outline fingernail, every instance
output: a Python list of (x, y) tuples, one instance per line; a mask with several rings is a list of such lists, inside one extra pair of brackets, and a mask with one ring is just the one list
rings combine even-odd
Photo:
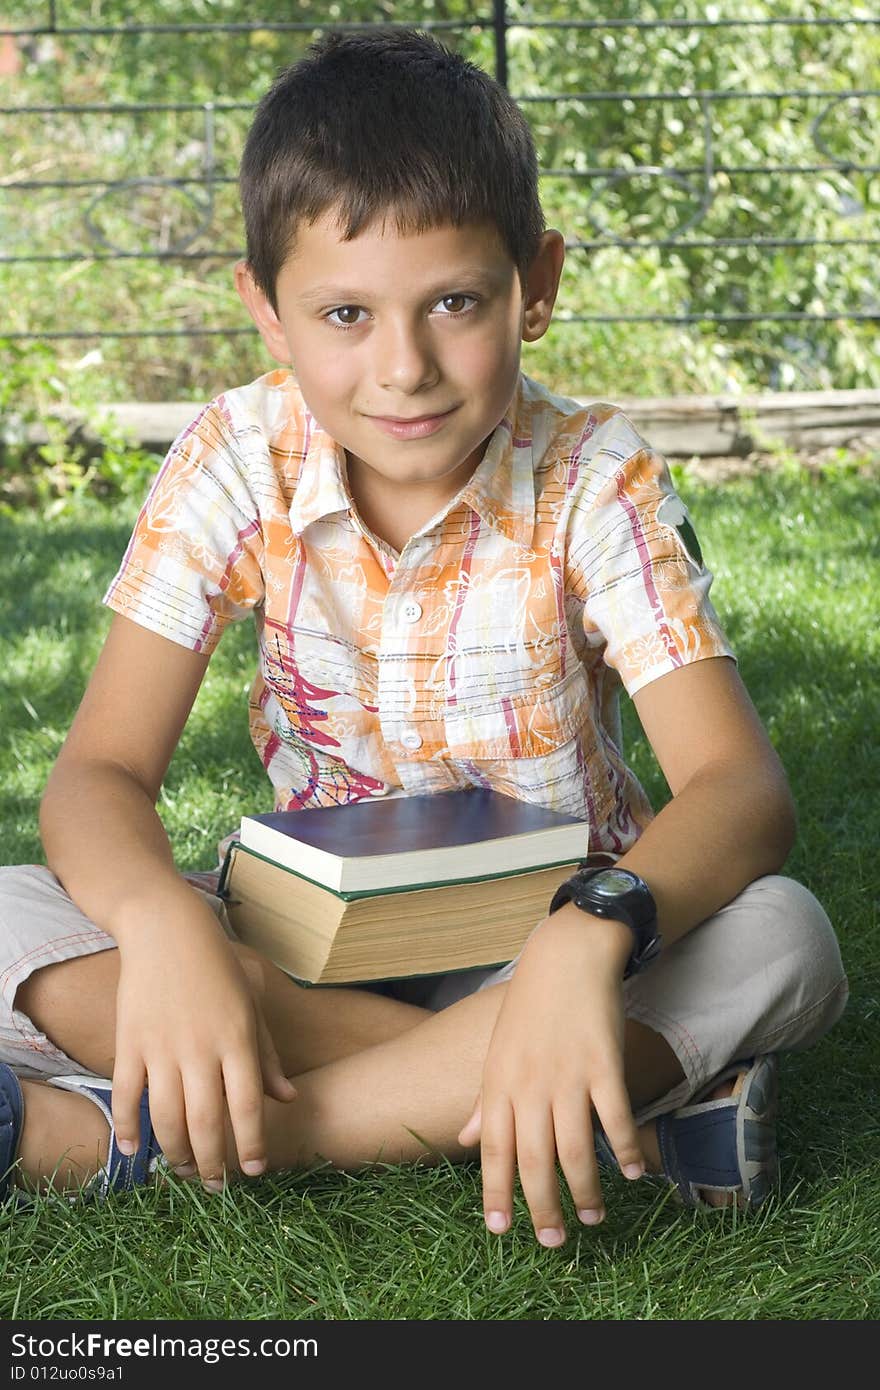
[(583, 1224), (590, 1225), (599, 1224), (603, 1218), (603, 1211), (596, 1209), (578, 1209), (577, 1214), (579, 1219)]
[(558, 1228), (542, 1228), (537, 1233), (537, 1239), (543, 1246), (550, 1247), (556, 1247), (562, 1244), (565, 1239), (565, 1230)]
[(203, 1185), (206, 1190), (215, 1193), (219, 1193), (223, 1191), (223, 1184), (222, 1180), (216, 1179), (203, 1179)]
[(257, 1176), (263, 1173), (265, 1169), (265, 1162), (261, 1160), (249, 1160), (242, 1163), (242, 1171), (248, 1175), (253, 1176)]
[(189, 1178), (195, 1175), (197, 1171), (196, 1165), (190, 1161), (176, 1166), (173, 1170), (176, 1176), (183, 1178)]
[(644, 1167), (642, 1164), (634, 1163), (623, 1166), (622, 1171), (624, 1176), (632, 1180), (640, 1178), (644, 1173)]
[(507, 1229), (508, 1221), (506, 1214), (500, 1211), (492, 1211), (487, 1214), (485, 1219), (487, 1227), (492, 1231), (496, 1233), (502, 1233)]
[(133, 1156), (136, 1152), (138, 1147), (135, 1141), (124, 1139), (120, 1139), (117, 1135), (117, 1145), (120, 1152), (126, 1156)]

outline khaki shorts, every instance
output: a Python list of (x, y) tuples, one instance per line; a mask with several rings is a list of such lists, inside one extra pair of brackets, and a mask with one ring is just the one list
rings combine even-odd
[[(832, 1027), (845, 1008), (848, 988), (834, 931), (824, 911), (812, 894), (797, 882), (779, 875), (758, 879), (726, 907), (667, 949), (644, 971), (624, 982), (625, 1014), (661, 1035), (679, 1060), (685, 1079), (672, 1091), (638, 1113), (638, 1123), (683, 1104), (734, 1059), (810, 1046)], [(18, 986), (42, 966), (116, 947), (114, 939), (86, 918), (46, 866), (26, 865), (0, 868), (0, 1058), (25, 1077), (88, 1072), (59, 1049), (14, 1005)], [(517, 960), (503, 966), (362, 987), (437, 1011), (474, 992), (511, 978)], [(222, 901), (215, 893), (217, 874), (183, 874), (184, 878), (204, 894), (230, 938), (235, 939)]]

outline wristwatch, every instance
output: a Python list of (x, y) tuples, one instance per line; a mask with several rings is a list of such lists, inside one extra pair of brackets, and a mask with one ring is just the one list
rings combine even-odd
[(653, 897), (645, 881), (632, 871), (616, 867), (582, 867), (558, 888), (550, 904), (549, 915), (570, 900), (582, 910), (598, 917), (621, 921), (630, 927), (635, 941), (624, 974), (624, 979), (641, 970), (657, 956), (661, 947), (661, 938), (657, 931), (657, 912)]

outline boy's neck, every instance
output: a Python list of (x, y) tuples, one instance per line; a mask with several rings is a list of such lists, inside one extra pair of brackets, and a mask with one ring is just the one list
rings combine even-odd
[[(432, 485), (404, 487), (394, 481), (383, 479), (364, 467), (346, 451), (345, 456), (349, 492), (358, 514), (369, 529), (400, 554), (411, 536), (460, 492), (479, 464), (480, 459), (473, 456), (466, 467)], [(485, 444), (480, 451), (480, 458), (485, 450)]]

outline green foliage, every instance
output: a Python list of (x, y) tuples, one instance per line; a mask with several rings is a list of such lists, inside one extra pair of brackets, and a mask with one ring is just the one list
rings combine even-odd
[[(516, 21), (571, 19), (570, 0), (509, 0), (509, 85), (532, 124), (542, 168), (575, 170), (575, 179), (546, 174), (541, 185), (549, 225), (562, 229), (569, 243), (608, 235), (649, 239), (673, 235), (698, 213), (706, 194), (707, 133), (711, 135), (712, 198), (686, 238), (743, 237), (742, 247), (569, 250), (554, 322), (544, 339), (524, 350), (525, 369), (564, 394), (614, 396), (880, 386), (878, 322), (695, 324), (564, 324), (566, 314), (641, 314), (877, 312), (872, 247), (758, 248), (753, 239), (766, 237), (877, 238), (880, 219), (876, 176), (851, 172), (846, 163), (876, 164), (877, 99), (760, 98), (754, 92), (796, 90), (841, 93), (878, 87), (880, 36), (867, 26), (691, 29), (529, 28)], [(142, 0), (134, 14), (128, 0), (90, 0), (86, 23), (299, 22), (305, 30), (66, 36), (32, 43), (10, 98), (22, 103), (243, 102), (242, 110), (196, 111), (1, 117), (10, 185), (32, 178), (135, 180), (163, 174), (183, 180), (214, 168), (211, 190), (185, 183), (172, 191), (127, 187), (103, 196), (97, 187), (7, 192), (6, 253), (79, 252), (72, 264), (0, 266), (0, 299), (7, 307), (8, 331), (38, 332), (91, 326), (151, 330), (225, 326), (247, 333), (177, 339), (104, 340), (100, 345), (103, 400), (207, 399), (271, 366), (233, 289), (227, 251), (238, 252), (243, 243), (235, 177), (253, 106), (279, 69), (300, 57), (323, 24), (460, 22), (437, 31), (442, 41), (493, 72), (492, 29), (473, 27), (471, 0), (283, 0), (258, 10), (244, 0)], [(89, 236), (87, 222), (111, 244), (132, 252), (187, 238), (206, 260), (94, 260), (106, 247)], [(721, 6), (625, 0), (612, 8), (614, 18), (722, 18)], [(868, 14), (849, 0), (799, 1), (804, 20)], [(55, 372), (75, 397), (82, 347), (61, 347)], [(583, 176), (587, 168), (634, 170), (643, 166), (686, 171), (676, 180), (638, 173), (614, 180)], [(733, 18), (773, 17), (779, 8), (767, 0), (750, 0)], [(608, 18), (608, 7), (582, 0), (577, 19)], [(15, 23), (44, 19), (45, 5), (32, 0)], [(731, 93), (703, 111), (694, 89)], [(59, 25), (75, 23), (81, 12), (69, 2), (58, 4)], [(614, 102), (581, 99), (600, 90), (631, 94)], [(832, 166), (821, 173), (779, 173), (779, 166)], [(644, 92), (674, 93), (668, 102), (637, 102)], [(564, 101), (531, 100), (542, 93), (570, 93)]]
[[(0, 447), (0, 515), (10, 515), (23, 506), (35, 507), (45, 521), (75, 510), (87, 495), (125, 499), (142, 497), (161, 460), (159, 456), (135, 445), (112, 418), (96, 412), (102, 380), (87, 371), (90, 363), (84, 358), (78, 374), (61, 370), (56, 352), (46, 342), (23, 346), (0, 340), (0, 351), (5, 355), (5, 370), (0, 376), (0, 420), (5, 438)], [(75, 413), (82, 421), (72, 439), (70, 415)], [(32, 426), (46, 436), (44, 442), (30, 442)]]

